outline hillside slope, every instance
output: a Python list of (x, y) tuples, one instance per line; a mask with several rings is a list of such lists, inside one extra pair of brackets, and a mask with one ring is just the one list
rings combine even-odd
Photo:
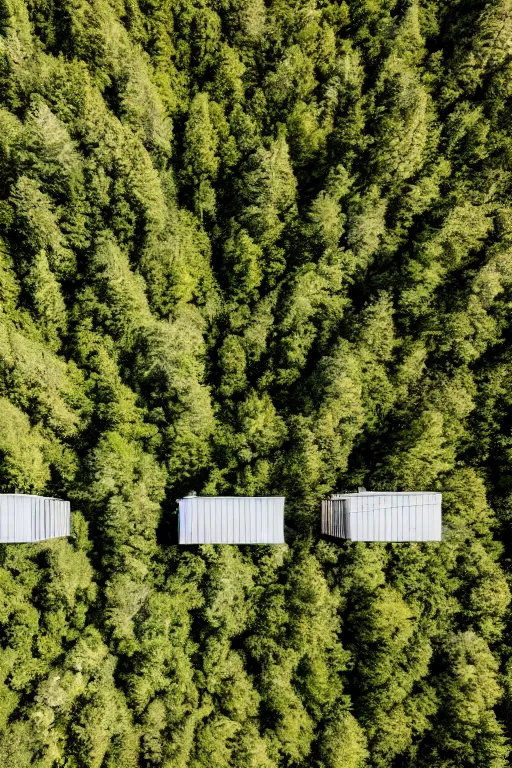
[[(76, 539), (0, 548), (0, 760), (6, 768), (407, 768), (505, 768), (508, 764), (512, 698), (509, 622), (512, 497), (512, 207), (511, 64), (512, 6), (509, 0), (488, 2), (274, 0), (0, 0), (0, 491), (40, 492), (71, 499)], [(441, 545), (333, 545), (318, 538), (318, 500), (333, 490), (353, 490), (366, 488), (441, 490), (444, 494), (444, 539)], [(190, 492), (287, 495), (287, 546), (177, 548), (175, 499)]]

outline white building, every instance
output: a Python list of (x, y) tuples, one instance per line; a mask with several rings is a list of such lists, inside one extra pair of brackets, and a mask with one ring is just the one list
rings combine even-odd
[(25, 543), (36, 542), (63, 536), (69, 536), (71, 532), (70, 511), (70, 503), (59, 499), (34, 495), (13, 493), (15, 494), (0, 494), (0, 543)]
[(190, 496), (179, 500), (179, 544), (277, 544), (284, 543), (284, 497), (206, 497)]
[(441, 541), (441, 512), (442, 494), (425, 492), (375, 492), (361, 491), (357, 493), (341, 494), (333, 494), (330, 499), (322, 501), (322, 513), (321, 530), (325, 535), (356, 541), (395, 542), (416, 541)]

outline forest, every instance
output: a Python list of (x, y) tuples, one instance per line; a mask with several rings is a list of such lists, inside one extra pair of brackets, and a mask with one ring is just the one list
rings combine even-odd
[[(504, 768), (512, 761), (512, 196), (512, 0), (0, 0), (0, 491), (51, 495), (71, 500), (73, 536), (36, 544), (0, 545), (0, 762), (7, 768)], [(426, 490), (443, 492), (442, 543), (383, 544), (327, 541), (319, 535), (319, 501), (333, 491), (354, 492), (359, 486), (380, 490)], [(200, 495), (285, 495), (285, 544), (276, 546), (176, 546), (176, 499), (192, 491)]]

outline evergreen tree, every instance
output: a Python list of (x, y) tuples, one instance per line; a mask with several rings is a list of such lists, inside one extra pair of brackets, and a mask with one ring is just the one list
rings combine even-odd
[[(510, 0), (488, 2), (243, 0), (125, 0), (0, 0), (0, 490), (65, 497), (72, 505), (73, 538), (14, 546), (0, 544), (0, 757), (7, 768), (303, 768), (505, 767), (510, 761), (512, 689), (510, 635), (512, 483), (511, 233)], [(359, 487), (443, 492), (443, 540), (439, 543), (367, 544), (318, 541), (319, 503), (330, 493)], [(272, 547), (176, 547), (176, 498), (192, 491), (202, 494), (286, 494), (286, 545)]]

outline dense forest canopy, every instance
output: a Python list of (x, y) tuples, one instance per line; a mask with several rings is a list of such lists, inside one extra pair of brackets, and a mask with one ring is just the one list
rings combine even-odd
[[(33, 545), (0, 546), (0, 759), (5, 768), (467, 768), (506, 768), (512, 739), (512, 655), (509, 614), (512, 502), (512, 125), (512, 1), (495, 0), (0, 0), (0, 491), (38, 492), (71, 500), (75, 538)], [(444, 538), (442, 544), (335, 544), (318, 538), (319, 500), (331, 491), (355, 491), (360, 484), (370, 489), (443, 491)], [(286, 545), (266, 547), (175, 546), (176, 498), (191, 491), (203, 494), (286, 494)]]

